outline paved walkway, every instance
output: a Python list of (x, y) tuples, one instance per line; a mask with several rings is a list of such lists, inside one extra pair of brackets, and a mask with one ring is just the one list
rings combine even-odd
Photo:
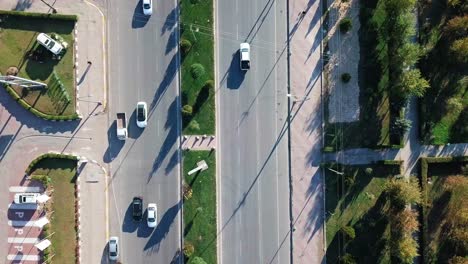
[(323, 175), (319, 167), (322, 155), (321, 150), (322, 144), (321, 137), (322, 115), (321, 94), (322, 74), (321, 56), (321, 42), (322, 38), (320, 17), (322, 13), (319, 1), (307, 0), (289, 1), (289, 12), (290, 30), (289, 34), (291, 51), (290, 62), (291, 95), (295, 95), (291, 101), (291, 165), (292, 187), (292, 213), (293, 235), (293, 262), (302, 264), (325, 263), (324, 256), (323, 195)]
[[(48, 151), (52, 151), (77, 154), (104, 164), (103, 159), (107, 146), (107, 129), (108, 119), (106, 114), (101, 114), (106, 104), (105, 95), (106, 82), (104, 45), (103, 38), (104, 20), (93, 1), (87, 2), (80, 0), (60, 0), (58, 1), (45, 1), (54, 5), (58, 12), (64, 14), (77, 14), (79, 18), (76, 29), (77, 36), (76, 76), (79, 87), (79, 112), (84, 118), (78, 122), (52, 122), (40, 119), (25, 110), (12, 100), (4, 89), (0, 89), (0, 135), (1, 146), (0, 165), (0, 174), (11, 182), (21, 179), (28, 164), (37, 156)], [(80, 175), (81, 202), (82, 248), (81, 263), (101, 263), (101, 258), (105, 255), (106, 235), (106, 203), (105, 198), (106, 186), (104, 177), (99, 177), (98, 181), (86, 181), (95, 175), (96, 170), (91, 169), (93, 165), (88, 163)], [(0, 0), (0, 9), (11, 10), (15, 9), (33, 12), (51, 12), (50, 8), (39, 0)], [(5, 244), (7, 235), (4, 228), (0, 228), (0, 259), (7, 263), (5, 251), (7, 247)], [(0, 200), (8, 201), (8, 185), (0, 188)], [(1, 215), (0, 222), (4, 222), (3, 214), (8, 210), (2, 202), (0, 208)], [(88, 69), (88, 61), (92, 62)], [(102, 4), (101, 0), (97, 1)]]

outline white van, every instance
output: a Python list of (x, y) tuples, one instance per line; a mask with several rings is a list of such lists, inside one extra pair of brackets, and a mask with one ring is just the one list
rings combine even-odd
[(37, 198), (39, 195), (39, 193), (16, 193), (14, 199), (14, 203), (18, 204), (35, 203), (33, 204), (37, 203)]
[(63, 46), (58, 42), (52, 39), (51, 37), (44, 33), (40, 33), (37, 37), (37, 42), (46, 48), (53, 53), (53, 54), (58, 55), (62, 52), (63, 48)]

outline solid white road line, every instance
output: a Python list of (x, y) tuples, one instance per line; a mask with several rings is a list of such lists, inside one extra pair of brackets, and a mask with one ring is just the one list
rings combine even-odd
[(41, 258), (37, 255), (8, 255), (7, 258), (8, 260), (15, 261), (39, 261), (40, 259)]
[(19, 193), (26, 192), (38, 193), (42, 190), (41, 189), (40, 187), (32, 187), (16, 186), (13, 186), (9, 187), (9, 189), (10, 192), (15, 192)]
[(8, 208), (14, 210), (36, 210), (38, 206), (37, 204), (17, 204), (13, 203), (8, 205)]
[(8, 223), (9, 226), (18, 227), (34, 226), (35, 222), (36, 221), (13, 221), (9, 220)]
[(8, 237), (8, 243), (28, 244), (35, 244), (39, 242), (40, 240), (37, 238), (19, 237)]

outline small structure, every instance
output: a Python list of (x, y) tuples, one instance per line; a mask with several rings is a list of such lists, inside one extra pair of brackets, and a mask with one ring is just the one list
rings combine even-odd
[(43, 251), (51, 245), (51, 244), (50, 240), (46, 239), (43, 239), (43, 240), (36, 244), (35, 243), (35, 247), (39, 249), (41, 251)]
[(34, 222), (34, 225), (37, 227), (42, 228), (49, 223), (49, 219), (48, 221), (47, 217), (43, 216), (45, 217), (42, 217)]
[(188, 172), (188, 175), (192, 175), (193, 174), (196, 172), (200, 171), (204, 171), (204, 170), (208, 169), (208, 166), (207, 164), (204, 160), (200, 160), (202, 161), (197, 162), (197, 167)]
[(43, 203), (47, 202), (50, 198), (47, 194), (43, 193), (45, 194), (42, 194), (38, 196), (37, 197), (36, 199), (37, 203)]

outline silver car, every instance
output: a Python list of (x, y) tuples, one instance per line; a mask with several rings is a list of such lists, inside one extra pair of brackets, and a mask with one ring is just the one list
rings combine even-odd
[(152, 228), (156, 227), (157, 219), (157, 207), (155, 203), (150, 203), (149, 205), (148, 203), (147, 214), (147, 223), (148, 227)]
[(117, 260), (119, 255), (118, 237), (110, 237), (109, 244), (109, 259), (112, 260)]

